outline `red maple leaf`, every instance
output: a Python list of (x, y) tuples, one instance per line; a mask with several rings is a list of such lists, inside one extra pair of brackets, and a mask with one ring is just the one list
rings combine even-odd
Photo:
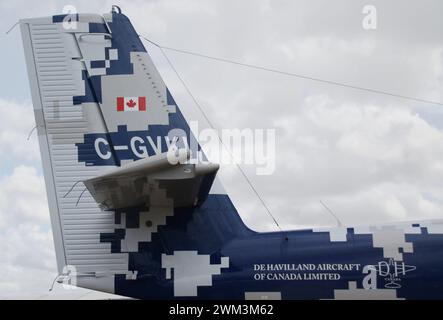
[(131, 99), (126, 103), (129, 108), (131, 108), (135, 107), (137, 103), (134, 101), (132, 100), (134, 99)]

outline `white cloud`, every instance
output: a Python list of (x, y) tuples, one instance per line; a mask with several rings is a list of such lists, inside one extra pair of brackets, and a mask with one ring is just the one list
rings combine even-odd
[(36, 174), (36, 168), (22, 165), (16, 167), (11, 174), (2, 178), (0, 182), (0, 253), (0, 271), (2, 275), (0, 282), (0, 297), (11, 297), (16, 296), (32, 298), (46, 291), (56, 274), (56, 270), (54, 249), (44, 186), (42, 177)]
[(47, 224), (49, 217), (47, 201), (43, 177), (38, 175), (35, 167), (30, 166), (18, 165), (13, 170), (11, 174), (0, 179), (0, 227), (10, 226), (17, 222), (17, 224), (26, 223)]
[(28, 138), (29, 134), (35, 126), (34, 114), (31, 103), (20, 103), (15, 101), (2, 99), (0, 98), (0, 129), (0, 165), (4, 165), (7, 163), (29, 163), (34, 162), (39, 159), (39, 152), (37, 140), (37, 134), (34, 130), (33, 135)]
[[(334, 225), (335, 221), (320, 204), (320, 200), (325, 201), (336, 213), (344, 224), (376, 224), (393, 221), (443, 218), (443, 165), (441, 161), (443, 154), (443, 132), (435, 128), (410, 109), (396, 106), (379, 106), (368, 104), (353, 104), (336, 101), (324, 95), (307, 97), (296, 109), (291, 117), (277, 115), (273, 117), (277, 132), (277, 169), (273, 177), (253, 177), (254, 182), (274, 214), (285, 228), (305, 226)], [(254, 198), (246, 184), (239, 184), (234, 169), (227, 179), (228, 186), (248, 199), (247, 203), (238, 196), (234, 198), (239, 205), (245, 220), (251, 227), (261, 230), (263, 226), (259, 221), (270, 221), (263, 209), (251, 210), (252, 202), (258, 209), (260, 205)]]

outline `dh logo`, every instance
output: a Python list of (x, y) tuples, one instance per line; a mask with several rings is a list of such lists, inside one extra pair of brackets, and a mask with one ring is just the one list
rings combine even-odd
[(403, 277), (409, 272), (416, 270), (416, 266), (407, 265), (403, 262), (394, 261), (392, 258), (388, 261), (381, 261), (376, 265), (366, 265), (363, 269), (363, 273), (368, 275), (363, 278), (363, 287), (366, 289), (377, 289), (377, 277), (382, 278), (385, 282), (384, 287), (388, 289), (397, 289), (402, 287), (400, 283)]

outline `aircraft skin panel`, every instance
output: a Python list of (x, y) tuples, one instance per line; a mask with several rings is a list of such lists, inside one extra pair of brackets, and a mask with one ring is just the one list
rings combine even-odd
[[(122, 168), (135, 161), (167, 152), (173, 139), (178, 138), (177, 145), (180, 149), (190, 145), (193, 152), (201, 151), (184, 117), (128, 18), (119, 12), (104, 15), (82, 14), (71, 16), (66, 26), (67, 15), (22, 20), (21, 25), (42, 158), (59, 272), (65, 274), (64, 266), (74, 267), (76, 274), (67, 274), (77, 286), (138, 298), (155, 299), (402, 299), (443, 298), (443, 222), (417, 222), (383, 226), (326, 228), (268, 233), (254, 232), (244, 225), (235, 207), (214, 174), (203, 177), (199, 194), (203, 200), (185, 208), (177, 207), (165, 181), (147, 176), (142, 188), (150, 188), (145, 206), (105, 210), (97, 204), (82, 182), (105, 175), (117, 167)], [(118, 180), (121, 196), (134, 189)]]
[(29, 25), (25, 23), (21, 23), (21, 30), (29, 78), (36, 122), (36, 129), (38, 136), (43, 169), (45, 178), (45, 182), (47, 193), (48, 204), (51, 217), (51, 220), (58, 271), (60, 274), (66, 264), (63, 240), (56, 196), (55, 195), (55, 188), (49, 152), (49, 144), (47, 138), (46, 130), (43, 113), (42, 102), (40, 98), (40, 92), (38, 82), (37, 74), (31, 40), (30, 29)]
[[(64, 32), (60, 24), (54, 24), (52, 18), (29, 20), (22, 24), (22, 30), (28, 36), (24, 38), (29, 74), (34, 70), (35, 80), (31, 85), (36, 116), (49, 203), (53, 226), (59, 272), (62, 273), (64, 266), (73, 265), (79, 274), (109, 273), (126, 271), (127, 254), (111, 255), (109, 244), (100, 242), (100, 234), (114, 230), (114, 218), (111, 212), (103, 212), (85, 191), (80, 203), (76, 204), (85, 186), (78, 184), (69, 192), (76, 182), (94, 177), (106, 168), (100, 167), (87, 167), (78, 161), (78, 153), (74, 144), (83, 142), (83, 136), (91, 130), (106, 132), (97, 104), (92, 102), (82, 105), (74, 105), (73, 97), (84, 94), (85, 88), (81, 77), (83, 69), (80, 52), (73, 34)], [(114, 292), (112, 281), (108, 281), (107, 291)], [(98, 255), (96, 249), (98, 245), (101, 249), (102, 254)], [(40, 107), (35, 101), (41, 101)]]

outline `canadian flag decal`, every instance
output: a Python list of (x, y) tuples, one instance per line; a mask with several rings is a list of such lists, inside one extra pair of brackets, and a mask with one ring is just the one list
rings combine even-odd
[(146, 111), (146, 97), (117, 97), (117, 111), (119, 112), (142, 111)]

